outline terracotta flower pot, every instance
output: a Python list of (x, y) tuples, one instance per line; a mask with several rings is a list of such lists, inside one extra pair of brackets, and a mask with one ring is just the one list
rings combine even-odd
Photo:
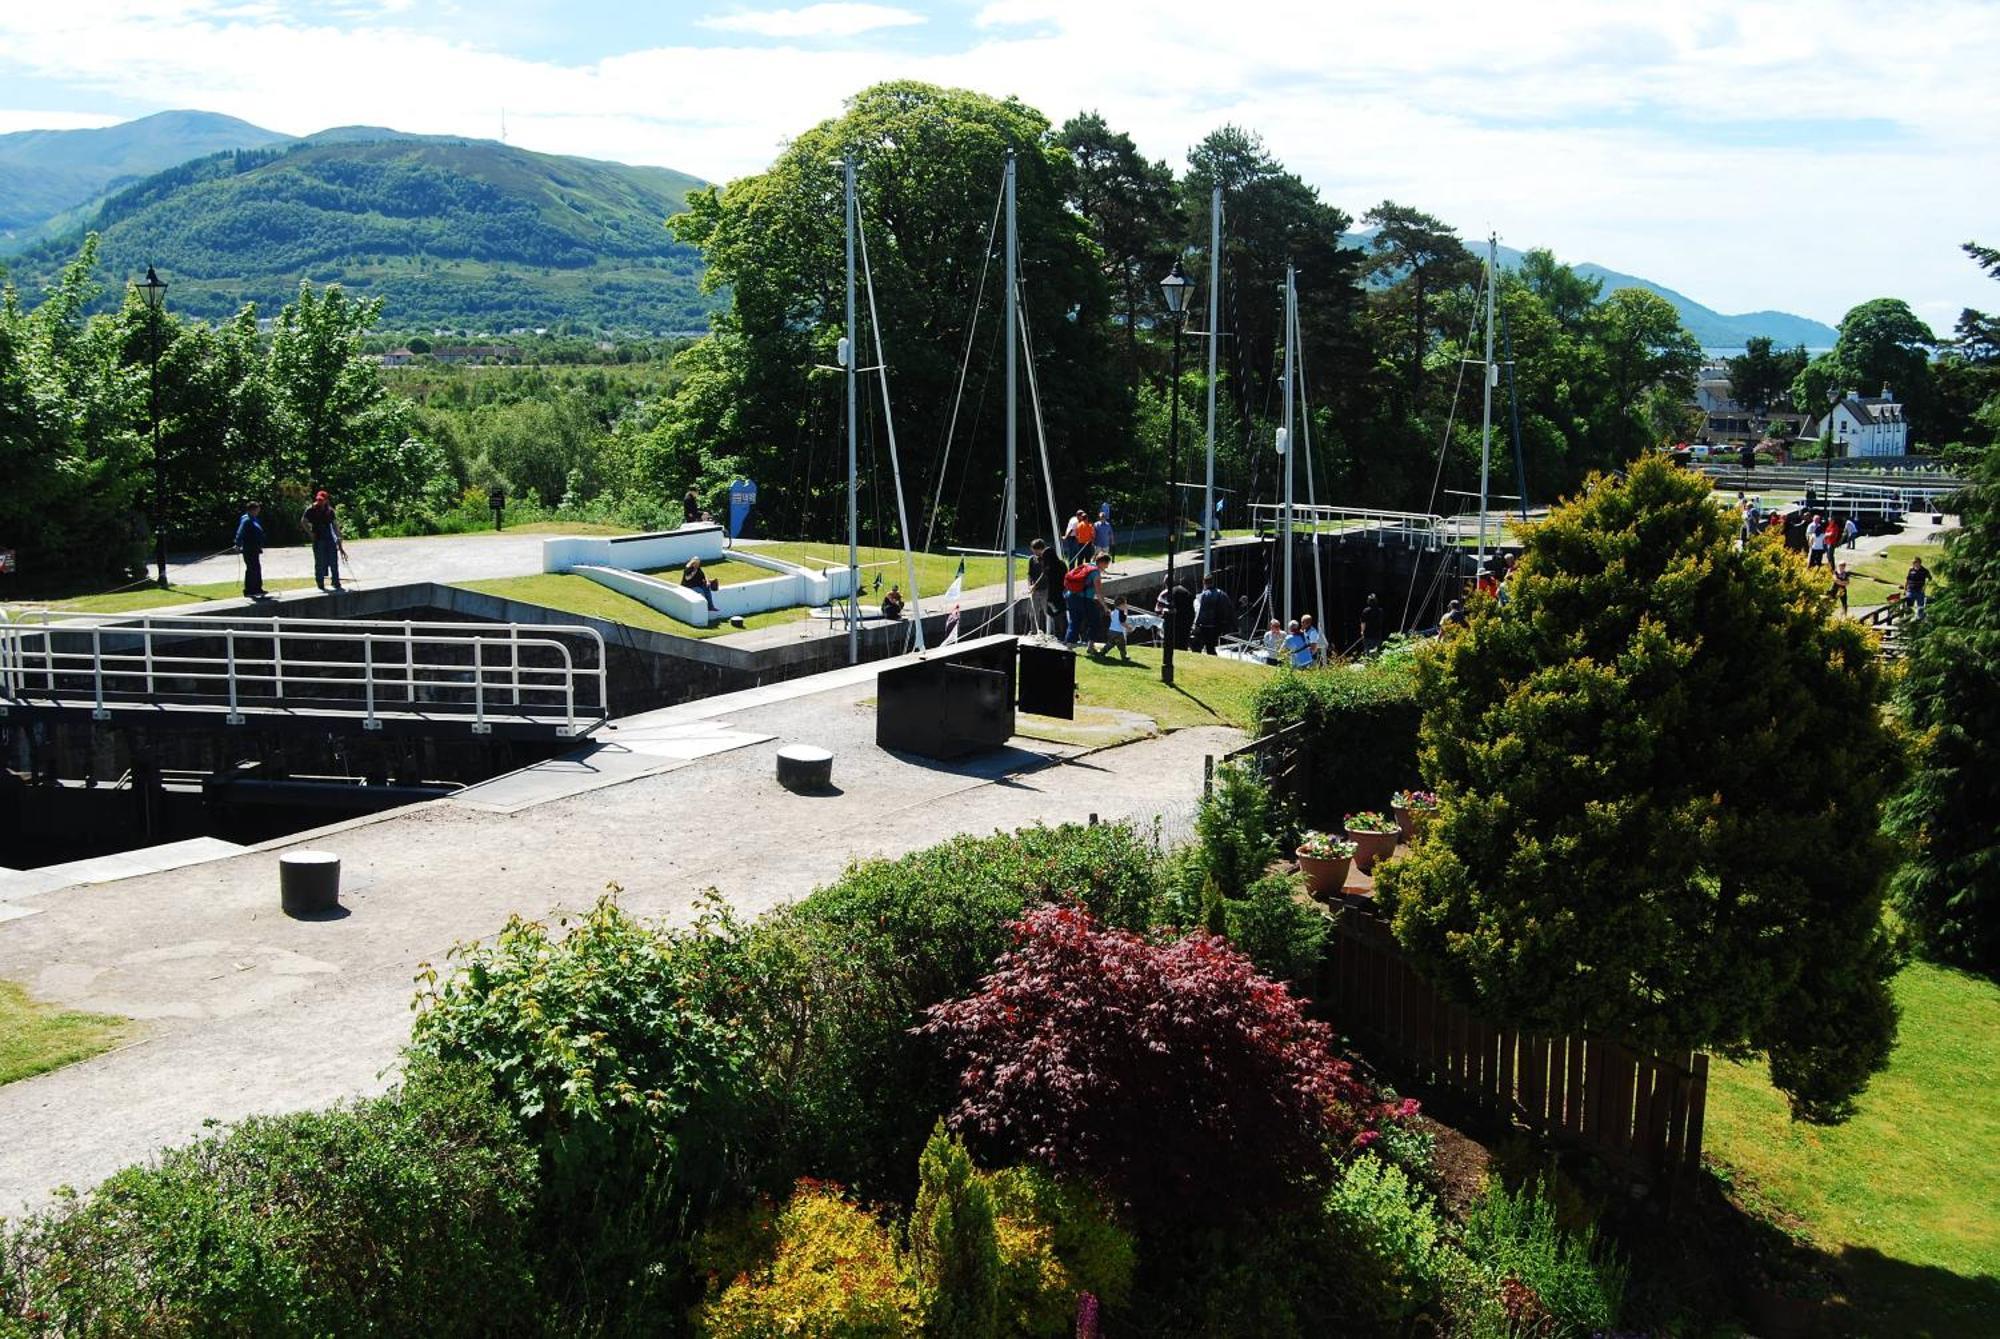
[(1397, 845), (1400, 834), (1396, 832), (1364, 832), (1349, 829), (1344, 835), (1356, 844), (1357, 849), (1353, 860), (1356, 868), (1365, 873), (1371, 872), (1378, 861), (1392, 855)]
[(1296, 854), (1299, 868), (1306, 881), (1308, 892), (1318, 898), (1339, 892), (1344, 888), (1352, 858), (1317, 858), (1300, 853)]
[(1401, 839), (1406, 845), (1414, 840), (1416, 832), (1414, 812), (1410, 807), (1392, 804), (1391, 811), (1399, 827)]

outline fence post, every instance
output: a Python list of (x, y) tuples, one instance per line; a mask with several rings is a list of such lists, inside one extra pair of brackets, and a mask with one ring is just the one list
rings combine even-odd
[(475, 734), (491, 734), (491, 726), (485, 719), (484, 706), (483, 657), (484, 638), (475, 634), (472, 640), (474, 685), (475, 720), (471, 730)]
[(93, 720), (108, 720), (110, 715), (105, 706), (102, 658), (101, 628), (92, 628), (92, 672), (94, 687), (94, 701)]
[(228, 700), (228, 709), (225, 719), (227, 724), (236, 725), (244, 723), (244, 718), (239, 709), (235, 641), (236, 630), (232, 626), (225, 629), (226, 669), (226, 680)]
[(1212, 797), (1215, 768), (1215, 760), (1214, 755), (1205, 755), (1203, 762), (1203, 784), (1202, 795), (1205, 802)]
[(363, 725), (364, 730), (381, 730), (382, 724), (376, 715), (373, 643), (375, 633), (362, 633), (362, 641), (364, 652), (364, 680), (366, 713)]
[(274, 689), (274, 696), (281, 701), (284, 695), (284, 684), (282, 668), (282, 643), (283, 637), (280, 618), (274, 615), (271, 619), (272, 633), (272, 650)]

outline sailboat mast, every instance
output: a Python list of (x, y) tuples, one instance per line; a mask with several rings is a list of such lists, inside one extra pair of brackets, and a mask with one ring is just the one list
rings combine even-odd
[(1206, 449), (1203, 525), (1203, 575), (1213, 574), (1213, 531), (1215, 520), (1216, 400), (1217, 367), (1219, 338), (1219, 298), (1221, 283), (1221, 249), (1222, 188), (1219, 183), (1212, 187), (1211, 204), (1211, 243), (1209, 256)]
[(1294, 415), (1295, 349), (1292, 334), (1295, 322), (1296, 298), (1294, 267), (1288, 262), (1285, 283), (1284, 323), (1285, 339), (1282, 451), (1284, 457), (1283, 511), (1281, 529), (1283, 548), (1283, 600), (1279, 618), (1289, 621), (1293, 609), (1294, 454), (1292, 447)]
[(1018, 449), (1017, 445), (1018, 249), (1016, 202), (1016, 156), (1010, 148), (1006, 156), (1004, 179), (1005, 208), (1006, 368), (1005, 427), (1006, 467), (1003, 503), (1004, 507), (1005, 597), (1004, 631), (1011, 635), (1015, 630), (1016, 473)]
[(1491, 452), (1493, 390), (1497, 381), (1498, 367), (1494, 360), (1494, 343), (1497, 234), (1490, 233), (1486, 281), (1486, 320), (1484, 362), (1484, 383), (1479, 528), (1477, 572), (1484, 572), (1488, 564), (1487, 539)]
[(851, 148), (844, 159), (846, 294), (844, 375), (846, 382), (849, 486), (847, 492), (850, 588), (848, 618), (848, 663), (857, 665), (859, 658), (858, 622), (859, 618), (858, 507), (858, 410), (856, 364), (857, 359), (855, 246), (856, 226), (856, 166)]

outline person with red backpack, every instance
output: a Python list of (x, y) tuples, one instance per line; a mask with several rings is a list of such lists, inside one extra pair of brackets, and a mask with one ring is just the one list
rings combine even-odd
[(1094, 562), (1080, 557), (1063, 576), (1064, 601), (1067, 617), (1064, 644), (1075, 645), (1081, 637), (1088, 649), (1094, 641), (1097, 595), (1096, 582), (1097, 568)]

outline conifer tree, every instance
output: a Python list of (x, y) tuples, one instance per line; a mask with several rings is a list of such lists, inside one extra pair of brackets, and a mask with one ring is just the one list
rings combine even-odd
[(1541, 1031), (1602, 1031), (1650, 1048), (1766, 1053), (1774, 1082), (1804, 1117), (1839, 1118), (1889, 1053), (1896, 1019), (1887, 986), (1895, 956), (1880, 913), (1892, 852), (1879, 831), (1882, 800), (1898, 776), (1899, 744), (1881, 717), (1884, 677), (1867, 631), (1832, 614), (1797, 558), (1769, 540), (1738, 550), (1733, 519), (1713, 501), (1707, 481), (1649, 457), (1623, 477), (1598, 477), (1527, 534), (1505, 606), (1481, 598), (1467, 631), (1438, 645), (1420, 664), (1421, 767), (1441, 802), (1422, 844), (1383, 870), (1378, 886), (1403, 942), (1446, 990), (1478, 1002), (1494, 1020)]
[[(1908, 668), (1898, 695), (1905, 718), (1917, 735), (1909, 781), (1889, 806), (1889, 829), (1908, 843), (1909, 855), (1891, 883), (1895, 905), (1936, 956), (1989, 972), (2000, 970), (2000, 443), (1986, 448), (1951, 508), (1962, 520), (1937, 562), (1936, 584), (1923, 618), (1908, 624)], [(1988, 411), (2000, 419), (2000, 399)]]

